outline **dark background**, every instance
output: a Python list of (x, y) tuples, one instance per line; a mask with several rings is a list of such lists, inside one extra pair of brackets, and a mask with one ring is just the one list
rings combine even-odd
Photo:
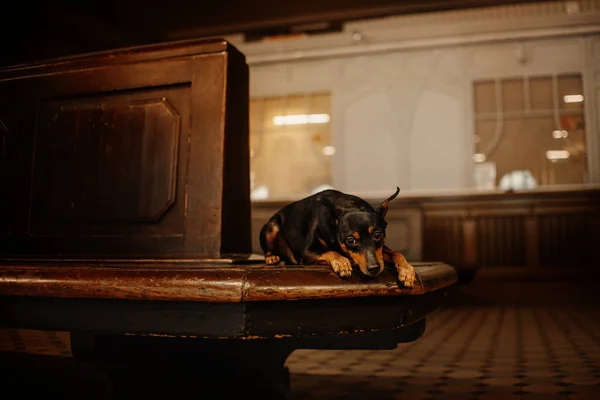
[(307, 0), (297, 1), (263, 0), (248, 1), (238, 0), (189, 1), (175, 0), (164, 1), (146, 0), (58, 0), (54, 1), (28, 0), (16, 1), (2, 1), (0, 12), (2, 19), (0, 35), (0, 65), (9, 65), (61, 56), (178, 39), (221, 35), (242, 32), (252, 37), (292, 32), (333, 30), (339, 29), (344, 21), (389, 15), (517, 3), (522, 2), (511, 0), (427, 0), (423, 1), (389, 0)]

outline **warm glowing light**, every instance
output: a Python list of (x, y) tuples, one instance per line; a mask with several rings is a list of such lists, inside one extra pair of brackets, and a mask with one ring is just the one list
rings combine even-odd
[(584, 96), (582, 95), (565, 95), (563, 98), (565, 103), (576, 103), (583, 102), (584, 100)]
[(264, 186), (260, 186), (251, 191), (250, 196), (251, 200), (267, 200), (269, 197), (269, 191), (268, 187)]
[(485, 162), (487, 158), (485, 154), (481, 153), (477, 153), (473, 155), (473, 158), (474, 162), (479, 163)]
[(565, 130), (554, 130), (552, 134), (555, 139), (559, 139), (568, 137), (568, 132)]
[(319, 124), (328, 123), (330, 120), (330, 116), (327, 114), (296, 114), (298, 115), (275, 116), (273, 119), (273, 123), (276, 125), (287, 125), (310, 124)]
[(327, 156), (332, 156), (334, 155), (336, 151), (335, 147), (331, 146), (326, 146), (322, 148), (322, 153)]
[(569, 158), (570, 154), (567, 150), (548, 150), (546, 153), (546, 158), (551, 161), (565, 159)]

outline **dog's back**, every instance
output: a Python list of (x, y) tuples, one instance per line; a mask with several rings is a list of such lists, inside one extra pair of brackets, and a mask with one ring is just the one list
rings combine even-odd
[[(291, 203), (280, 209), (265, 225), (261, 237), (268, 239), (270, 231), (277, 230), (276, 234), (286, 243), (295, 260), (299, 261), (302, 257), (302, 252), (306, 245), (306, 239), (310, 230), (317, 224), (321, 230), (326, 230), (330, 232), (335, 232), (335, 221), (329, 208), (323, 203), (333, 204), (341, 210), (349, 210), (375, 213), (373, 207), (366, 201), (356, 196), (347, 194), (334, 189), (328, 189)], [(266, 244), (267, 240), (261, 240), (261, 244)]]

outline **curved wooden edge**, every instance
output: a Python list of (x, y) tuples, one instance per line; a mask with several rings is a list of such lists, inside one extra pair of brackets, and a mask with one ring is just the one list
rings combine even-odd
[(65, 70), (91, 68), (114, 64), (161, 60), (167, 58), (183, 57), (191, 55), (215, 53), (232, 51), (240, 52), (222, 37), (187, 39), (176, 41), (169, 41), (101, 51), (47, 59), (31, 63), (11, 65), (0, 67), (0, 79), (7, 79), (26, 72), (32, 75), (61, 72)]
[(341, 279), (327, 266), (306, 266), (272, 267), (264, 265), (200, 266), (157, 264), (117, 266), (94, 266), (74, 264), (60, 265), (55, 264), (0, 265), (0, 296), (21, 296), (67, 298), (148, 300), (204, 302), (235, 302), (342, 298), (376, 296), (419, 295), (446, 287), (458, 281), (455, 269), (443, 263), (414, 263), (417, 274), (417, 282), (413, 288), (404, 288), (397, 282), (395, 270), (386, 270), (375, 279), (363, 278), (357, 270), (350, 279)]

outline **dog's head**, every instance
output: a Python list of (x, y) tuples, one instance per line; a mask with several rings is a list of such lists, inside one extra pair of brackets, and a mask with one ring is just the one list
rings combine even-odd
[(400, 190), (398, 187), (396, 192), (382, 202), (375, 210), (361, 211), (354, 209), (345, 209), (337, 207), (325, 198), (323, 202), (331, 211), (336, 219), (336, 230), (339, 247), (360, 269), (364, 275), (374, 277), (380, 274), (384, 269), (383, 249), (386, 233), (386, 216), (390, 201), (397, 197)]

